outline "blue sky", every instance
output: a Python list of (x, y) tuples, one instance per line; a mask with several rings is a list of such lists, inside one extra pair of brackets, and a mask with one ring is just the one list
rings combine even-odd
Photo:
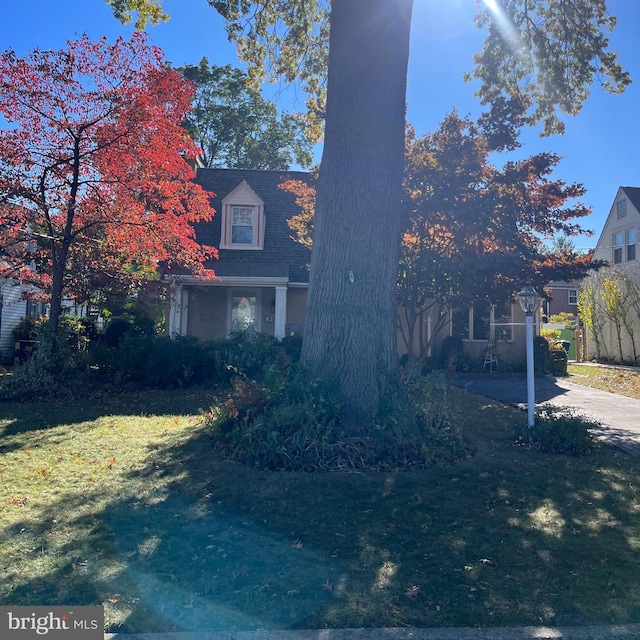
[[(566, 136), (541, 139), (532, 130), (522, 138), (524, 145), (517, 155), (525, 156), (542, 151), (555, 152), (563, 158), (554, 176), (569, 182), (582, 182), (588, 190), (583, 202), (593, 207), (593, 213), (582, 225), (596, 231), (595, 236), (575, 238), (576, 246), (587, 249), (594, 246), (619, 186), (640, 186), (640, 43), (637, 37), (637, 28), (640, 23), (640, 3), (635, 0), (609, 0), (610, 12), (618, 17), (618, 26), (611, 36), (611, 48), (619, 53), (621, 61), (635, 81), (620, 97), (604, 94), (596, 85), (580, 115), (567, 121)], [(463, 82), (461, 74), (472, 69), (472, 55), (481, 49), (483, 34), (472, 25), (476, 0), (415, 0), (407, 99), (409, 120), (420, 135), (433, 130), (451, 109), (456, 108), (460, 115), (479, 116), (479, 105), (473, 94), (474, 86)], [(3, 19), (0, 25), (0, 51), (11, 47), (19, 56), (37, 47), (43, 49), (61, 49), (65, 42), (86, 32), (91, 37), (129, 35), (133, 28), (120, 25), (112, 16), (110, 9), (103, 0), (32, 0), (28, 3), (12, 2), (3, 8)], [(173, 65), (196, 64), (205, 55), (212, 64), (237, 64), (234, 47), (227, 42), (221, 20), (204, 0), (164, 0), (164, 8), (172, 17), (166, 24), (148, 28), (152, 42), (161, 47)], [(303, 110), (304, 97), (289, 89), (280, 98), (286, 108)]]

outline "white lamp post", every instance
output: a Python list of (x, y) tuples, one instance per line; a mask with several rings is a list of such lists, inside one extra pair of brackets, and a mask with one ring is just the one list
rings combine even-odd
[(535, 289), (531, 285), (527, 285), (519, 292), (518, 297), (520, 305), (526, 316), (526, 349), (527, 371), (527, 396), (529, 437), (531, 437), (531, 430), (534, 425), (535, 397), (534, 376), (533, 326), (533, 314), (537, 308), (539, 300), (539, 296)]

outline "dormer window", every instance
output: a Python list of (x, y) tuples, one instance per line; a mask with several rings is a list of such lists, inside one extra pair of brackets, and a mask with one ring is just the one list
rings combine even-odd
[(239, 207), (231, 206), (231, 244), (236, 244), (249, 245), (253, 244), (254, 212), (253, 207)]
[(236, 188), (223, 199), (220, 249), (259, 250), (263, 248), (265, 219), (263, 202), (244, 180)]

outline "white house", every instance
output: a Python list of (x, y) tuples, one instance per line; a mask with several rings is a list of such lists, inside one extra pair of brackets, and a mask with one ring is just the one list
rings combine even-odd
[[(603, 260), (611, 263), (609, 269), (602, 270), (584, 282), (584, 288), (602, 292), (595, 297), (598, 327), (593, 330), (589, 340), (589, 355), (615, 361), (633, 364), (640, 360), (640, 257), (637, 246), (640, 229), (640, 187), (619, 187), (594, 251), (593, 260)], [(616, 304), (615, 296), (618, 285), (622, 300)], [(608, 287), (609, 296), (603, 295)]]

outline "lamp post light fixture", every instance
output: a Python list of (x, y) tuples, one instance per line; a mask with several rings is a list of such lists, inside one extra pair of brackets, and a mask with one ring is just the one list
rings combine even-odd
[(540, 298), (533, 285), (525, 285), (518, 295), (518, 299), (521, 307), (526, 316), (526, 334), (525, 338), (526, 342), (527, 378), (527, 397), (528, 419), (529, 437), (531, 440), (531, 431), (534, 425), (535, 399), (534, 372), (533, 328), (533, 315), (537, 308)]

